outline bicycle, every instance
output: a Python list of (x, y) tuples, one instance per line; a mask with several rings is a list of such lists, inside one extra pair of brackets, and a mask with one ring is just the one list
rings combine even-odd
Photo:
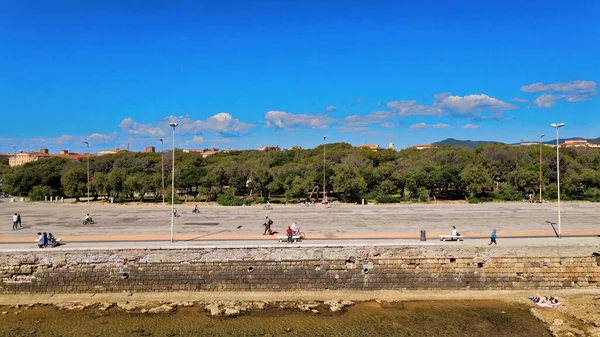
[(341, 206), (340, 202), (336, 200), (337, 201), (333, 201), (329, 204), (333, 207), (339, 207)]
[(301, 202), (300, 205), (302, 207), (316, 207), (315, 203), (313, 202)]
[(271, 210), (274, 208), (270, 205), (265, 205), (264, 207), (263, 205), (263, 210)]
[(88, 219), (83, 220), (82, 224), (84, 225), (91, 224), (95, 224), (95, 222), (92, 218), (88, 218)]
[(306, 238), (306, 234), (303, 232), (301, 232), (299, 227), (298, 226), (297, 230), (292, 233), (293, 236), (297, 236), (302, 240), (304, 240)]

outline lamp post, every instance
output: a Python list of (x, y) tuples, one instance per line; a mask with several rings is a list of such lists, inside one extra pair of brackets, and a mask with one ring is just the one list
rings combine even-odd
[(12, 147), (14, 151), (14, 152), (15, 157), (17, 153), (16, 152), (16, 146), (15, 145), (11, 145), (11, 147)]
[(165, 201), (164, 188), (165, 188), (164, 183), (164, 145), (163, 140), (161, 137), (159, 140), (161, 144), (161, 166), (162, 188), (162, 201), (163, 205)]
[(87, 156), (87, 204), (89, 204), (90, 194), (89, 167), (89, 153), (90, 155), (89, 148), (89, 142), (86, 141), (84, 142), (87, 146), (87, 153), (86, 158)]
[(172, 162), (172, 201), (171, 220), (170, 241), (172, 244), (174, 240), (174, 216), (175, 218), (174, 209), (174, 194), (175, 164), (175, 130), (178, 125), (178, 124), (173, 122), (169, 124), (172, 127), (173, 133)]
[(556, 129), (556, 142), (557, 164), (557, 193), (558, 197), (557, 201), (558, 217), (558, 234), (559, 238), (562, 238), (561, 229), (561, 222), (560, 199), (560, 174), (559, 141), (559, 128), (565, 126), (565, 123), (561, 123), (557, 124), (551, 124), (551, 128), (552, 127)]
[(542, 203), (542, 192), (543, 188), (542, 177), (542, 139), (545, 135), (546, 134), (541, 134), (540, 137), (540, 163), (539, 172), (540, 182), (539, 191), (540, 199), (540, 203)]
[(323, 202), (326, 198), (326, 193), (327, 195), (326, 188), (326, 136), (323, 136), (323, 141), (324, 139), (323, 145), (324, 155), (323, 159), (324, 163), (323, 174)]

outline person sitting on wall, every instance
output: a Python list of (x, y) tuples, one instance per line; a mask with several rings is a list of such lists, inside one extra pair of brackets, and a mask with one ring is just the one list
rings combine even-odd
[(38, 232), (37, 235), (39, 235), (38, 241), (38, 247), (40, 248), (44, 248), (46, 245), (46, 237), (40, 232)]

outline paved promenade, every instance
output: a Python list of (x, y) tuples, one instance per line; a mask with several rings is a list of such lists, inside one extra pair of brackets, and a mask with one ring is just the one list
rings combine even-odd
[[(418, 244), (442, 244), (439, 240), (439, 234), (449, 234), (453, 225), (467, 238), (465, 243), (449, 243), (454, 244), (484, 244), (488, 240), (492, 229), (497, 229), (500, 242), (509, 239), (514, 243), (530, 244), (536, 238), (547, 240), (555, 239), (558, 226), (549, 224), (557, 221), (556, 204), (502, 203), (483, 204), (411, 204), (389, 205), (343, 205), (339, 207), (318, 206), (306, 208), (295, 205), (285, 206), (274, 205), (273, 210), (265, 210), (260, 206), (231, 207), (213, 206), (200, 206), (200, 214), (192, 214), (193, 204), (177, 205), (180, 216), (174, 220), (174, 239), (178, 245), (270, 244), (275, 238), (262, 235), (262, 223), (267, 215), (274, 220), (273, 229), (283, 235), (286, 226), (295, 221), (307, 235), (307, 240), (302, 244), (377, 243)], [(100, 203), (11, 202), (4, 198), (0, 198), (0, 219), (5, 219), (5, 225), (0, 226), (0, 250), (30, 246), (36, 239), (36, 232), (52, 232), (73, 247), (77, 246), (116, 245), (127, 242), (126, 247), (135, 242), (137, 246), (170, 244), (170, 206), (157, 204), (137, 204), (123, 205)], [(600, 205), (593, 203), (563, 203), (561, 207), (562, 217), (562, 240), (553, 240), (553, 244), (562, 244), (570, 237), (587, 238), (592, 244), (600, 235)], [(18, 211), (23, 217), (23, 229), (11, 230), (12, 215)], [(81, 225), (82, 220), (87, 212), (98, 222), (93, 225)], [(428, 239), (426, 243), (419, 241), (420, 230), (426, 230)]]

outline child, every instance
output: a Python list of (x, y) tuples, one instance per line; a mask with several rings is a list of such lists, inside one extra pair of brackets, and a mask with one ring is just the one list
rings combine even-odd
[(497, 245), (496, 239), (497, 237), (496, 229), (493, 229), (491, 236), (491, 242), (487, 245), (491, 245), (493, 244)]
[(289, 225), (287, 229), (286, 228), (287, 237), (287, 241), (288, 243), (292, 243), (293, 241), (293, 231)]

